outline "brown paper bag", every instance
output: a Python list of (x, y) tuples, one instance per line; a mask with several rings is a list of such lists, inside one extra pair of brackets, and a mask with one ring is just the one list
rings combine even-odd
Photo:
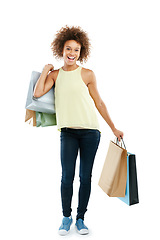
[(127, 178), (127, 150), (121, 147), (112, 141), (110, 141), (110, 143), (107, 155), (104, 164), (98, 184), (107, 195), (111, 197), (125, 197), (126, 184)]
[(33, 126), (36, 126), (36, 112), (28, 109), (26, 109), (25, 119), (25, 123), (26, 122)]

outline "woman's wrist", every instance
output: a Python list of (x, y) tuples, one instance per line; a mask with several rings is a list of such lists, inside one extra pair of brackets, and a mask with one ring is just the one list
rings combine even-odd
[(108, 123), (108, 124), (113, 132), (116, 130), (115, 126), (111, 119), (110, 120)]

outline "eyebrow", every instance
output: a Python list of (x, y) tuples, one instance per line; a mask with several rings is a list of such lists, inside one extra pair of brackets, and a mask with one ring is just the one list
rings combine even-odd
[[(80, 49), (80, 47), (76, 47), (75, 49)], [(67, 46), (65, 47), (70, 47), (71, 49), (71, 46)]]

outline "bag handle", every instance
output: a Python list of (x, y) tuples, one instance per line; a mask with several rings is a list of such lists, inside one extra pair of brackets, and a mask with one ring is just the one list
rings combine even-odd
[[(125, 150), (126, 148), (123, 138), (121, 136), (121, 139), (123, 143)], [(117, 144), (119, 145), (120, 141), (119, 143), (118, 137), (116, 143)]]

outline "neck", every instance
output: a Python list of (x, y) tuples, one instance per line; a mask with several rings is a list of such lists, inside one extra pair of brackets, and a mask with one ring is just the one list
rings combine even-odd
[(65, 62), (63, 67), (62, 67), (64, 71), (71, 71), (77, 69), (79, 66), (77, 64), (71, 65), (67, 65)]

